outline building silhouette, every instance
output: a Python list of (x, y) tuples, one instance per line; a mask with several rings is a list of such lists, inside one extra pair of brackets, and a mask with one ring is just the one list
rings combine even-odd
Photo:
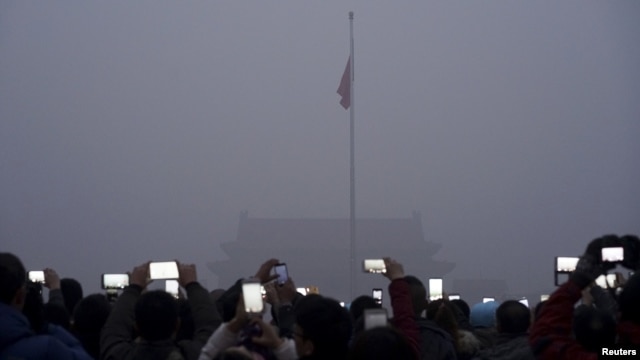
[[(350, 246), (349, 219), (269, 218), (252, 218), (243, 210), (240, 217), (236, 241), (220, 245), (230, 259), (207, 263), (208, 268), (218, 276), (220, 288), (228, 288), (239, 278), (253, 275), (260, 265), (269, 258), (276, 258), (288, 265), (289, 274), (298, 287), (317, 286), (321, 294), (346, 302), (350, 302)], [(387, 293), (388, 280), (379, 274), (363, 273), (362, 262), (366, 259), (389, 256), (402, 263), (406, 274), (415, 275), (427, 285), (430, 277), (443, 277), (455, 267), (453, 263), (432, 259), (441, 248), (441, 244), (425, 241), (420, 213), (414, 211), (410, 218), (357, 219), (356, 223), (354, 296), (371, 294), (373, 288), (382, 288)], [(388, 296), (384, 296), (383, 303), (388, 306)]]

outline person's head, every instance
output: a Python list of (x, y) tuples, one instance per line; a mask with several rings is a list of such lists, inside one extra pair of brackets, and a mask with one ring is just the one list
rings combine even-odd
[(361, 332), (356, 338), (351, 349), (349, 359), (352, 360), (375, 360), (398, 359), (411, 359), (416, 357), (412, 347), (406, 337), (397, 330), (387, 326), (383, 327), (378, 327)]
[(239, 281), (235, 283), (235, 284), (225, 291), (221, 293), (216, 301), (216, 306), (219, 313), (221, 317), (223, 322), (229, 322), (234, 318), (238, 302), (242, 294), (242, 288)]
[(414, 316), (419, 316), (423, 313), (427, 306), (427, 294), (426, 289), (423, 283), (416, 277), (411, 275), (403, 277), (408, 284), (414, 312)]
[(510, 334), (525, 333), (529, 328), (531, 320), (531, 312), (525, 305), (515, 300), (509, 300), (502, 303), (496, 310), (496, 327), (498, 332)]
[(111, 311), (111, 304), (105, 295), (101, 294), (93, 294), (84, 298), (76, 305), (73, 316), (73, 320), (72, 331), (89, 354), (95, 358), (99, 358), (100, 352), (99, 341), (101, 331)]
[(640, 273), (636, 272), (627, 281), (623, 289), (618, 298), (620, 317), (620, 321), (630, 321), (640, 326)]
[(538, 318), (547, 300), (543, 300), (545, 301), (540, 301), (535, 307), (533, 313), (533, 321), (536, 321)]
[(313, 355), (313, 356), (340, 359), (346, 358), (348, 351), (348, 345), (352, 331), (352, 325), (349, 313), (335, 300), (324, 297), (320, 295), (312, 294), (304, 297), (297, 302), (294, 308), (295, 319), (294, 332), (294, 339), (298, 356), (301, 358)]
[(495, 312), (500, 303), (493, 301), (478, 303), (472, 306), (470, 312), (470, 316), (469, 320), (471, 325), (475, 328), (491, 328), (495, 326)]
[(178, 299), (179, 310), (180, 326), (179, 330), (176, 336), (176, 341), (185, 340), (191, 340), (195, 333), (195, 324), (193, 316), (191, 307), (189, 303), (186, 299)]
[(467, 320), (469, 319), (470, 315), (470, 308), (469, 306), (464, 300), (460, 299), (454, 299), (456, 300), (451, 300), (450, 303), (454, 305), (460, 310)]
[(445, 331), (450, 335), (454, 345), (454, 347), (458, 348), (458, 330), (459, 330), (453, 307), (456, 306), (442, 299), (438, 299), (430, 302), (427, 306), (427, 319), (432, 321)]
[(352, 301), (348, 311), (351, 315), (353, 321), (357, 321), (363, 314), (365, 309), (373, 309), (381, 307), (376, 301), (373, 297), (366, 295), (361, 295)]
[(615, 344), (616, 338), (616, 325), (614, 317), (605, 311), (593, 307), (583, 306), (578, 309), (574, 314), (573, 325), (573, 329), (576, 340), (588, 351), (595, 352), (599, 352), (602, 347), (606, 347)]
[(76, 305), (83, 297), (83, 290), (81, 284), (77, 280), (70, 278), (64, 278), (60, 280), (60, 288), (64, 298), (64, 303), (67, 310), (68, 314), (73, 314), (74, 309)]
[(71, 322), (70, 320), (70, 316), (65, 307), (59, 304), (53, 303), (45, 303), (44, 306), (44, 313), (46, 321), (51, 324), (57, 325), (69, 330)]
[(0, 253), (0, 302), (1, 302), (21, 311), (24, 304), (24, 299), (26, 291), (25, 287), (26, 279), (27, 281), (26, 271), (22, 263), (18, 257), (10, 253)]
[(142, 294), (135, 305), (135, 319), (137, 328), (141, 337), (146, 340), (150, 341), (165, 340), (171, 338), (178, 329), (179, 325), (179, 315), (178, 304), (175, 298), (168, 293), (162, 290), (153, 290)]
[(44, 311), (44, 304), (42, 294), (42, 286), (41, 284), (28, 281), (25, 288), (25, 293), (24, 304), (22, 310), (23, 315), (27, 318), (33, 331), (39, 333), (44, 330), (46, 323)]

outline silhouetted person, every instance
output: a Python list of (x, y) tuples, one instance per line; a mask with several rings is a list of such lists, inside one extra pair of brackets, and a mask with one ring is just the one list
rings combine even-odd
[(38, 335), (32, 330), (28, 319), (22, 314), (26, 293), (26, 282), (27, 278), (25, 269), (21, 261), (15, 255), (8, 253), (0, 253), (0, 359), (87, 359), (91, 358), (84, 350), (78, 340), (61, 327), (53, 325), (45, 325), (45, 330)]
[(509, 300), (502, 303), (496, 310), (496, 329), (498, 334), (493, 345), (479, 352), (478, 358), (483, 359), (510, 360), (535, 360), (529, 344), (527, 332), (530, 326), (531, 314), (530, 310), (523, 304), (515, 300)]
[(388, 326), (384, 327), (378, 327), (363, 331), (354, 340), (349, 356), (349, 360), (377, 360), (400, 359), (405, 359), (409, 360), (415, 358), (415, 353), (411, 345), (405, 336), (397, 330), (391, 327)]
[(87, 352), (97, 360), (100, 356), (100, 333), (111, 311), (111, 304), (105, 295), (101, 294), (93, 294), (84, 298), (75, 306), (75, 310), (73, 316), (73, 321), (72, 332), (80, 341)]
[(419, 279), (414, 276), (404, 276), (405, 279), (408, 283), (412, 300), (414, 314), (420, 333), (420, 359), (456, 359), (456, 352), (453, 340), (449, 333), (436, 324), (435, 322), (427, 319), (423, 315), (427, 307), (427, 292), (425, 286)]
[[(175, 341), (175, 336), (180, 328), (178, 301), (166, 291), (149, 291), (141, 294), (147, 283), (149, 276), (149, 263), (134, 268), (130, 276), (130, 284), (120, 295), (105, 324), (101, 336), (101, 359), (178, 359), (183, 358), (189, 360), (198, 358), (201, 349), (220, 322), (216, 308), (207, 290), (198, 283), (194, 265), (178, 264), (180, 285), (186, 290), (195, 325), (194, 338), (189, 340)], [(139, 338), (136, 339), (134, 324), (138, 331)]]

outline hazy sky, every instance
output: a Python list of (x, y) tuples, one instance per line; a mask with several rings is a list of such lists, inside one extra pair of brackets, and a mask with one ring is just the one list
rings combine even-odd
[[(449, 278), (506, 278), (513, 293), (532, 287), (551, 290), (554, 255), (580, 255), (589, 239), (607, 233), (640, 233), (640, 2), (634, 1), (468, 1), (464, 2), (330, 1), (89, 1), (36, 2), (0, 1), (0, 249), (18, 254), (30, 270), (52, 266), (62, 275), (81, 279), (87, 292), (97, 291), (100, 272), (123, 272), (148, 259), (195, 261), (206, 286), (215, 287), (218, 279), (205, 268), (206, 261), (227, 258), (218, 244), (235, 240), (240, 211), (247, 210), (252, 217), (349, 217), (349, 121), (336, 92), (349, 52), (348, 11), (355, 11), (356, 139), (357, 216), (366, 217), (410, 217), (413, 210), (421, 211), (426, 239), (445, 245), (435, 258), (459, 264)], [(248, 264), (247, 275), (253, 272), (259, 264)]]

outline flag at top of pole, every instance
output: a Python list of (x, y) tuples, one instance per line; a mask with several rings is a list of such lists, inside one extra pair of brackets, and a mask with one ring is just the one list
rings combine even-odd
[(351, 58), (349, 57), (347, 64), (341, 79), (339, 87), (337, 92), (341, 97), (340, 103), (344, 109), (348, 109), (350, 107), (351, 103)]
[(350, 28), (350, 54), (338, 88), (337, 93), (341, 96), (340, 105), (345, 109), (351, 108), (351, 118), (353, 118), (353, 112), (354, 72), (354, 54), (353, 31), (353, 19), (354, 15), (352, 11), (349, 12)]

